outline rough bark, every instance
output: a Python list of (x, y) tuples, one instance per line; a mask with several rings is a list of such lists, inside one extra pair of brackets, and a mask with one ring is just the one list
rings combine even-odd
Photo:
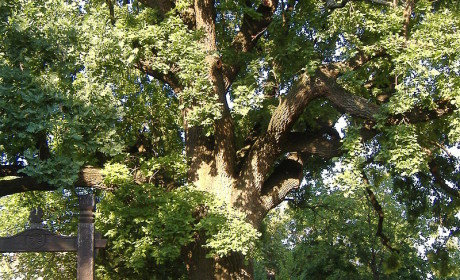
[(240, 280), (253, 279), (253, 268), (251, 262), (245, 262), (244, 256), (240, 253), (234, 252), (222, 258), (216, 257), (207, 257), (208, 251), (202, 246), (205, 244), (206, 240), (204, 233), (195, 235), (195, 241), (183, 249), (182, 253), (188, 274), (188, 279), (193, 280), (203, 280), (226, 279), (236, 279)]

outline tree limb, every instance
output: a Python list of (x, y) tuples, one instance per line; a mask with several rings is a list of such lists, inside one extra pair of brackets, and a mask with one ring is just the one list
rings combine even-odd
[(262, 206), (265, 211), (268, 211), (276, 206), (283, 201), (285, 196), (294, 188), (298, 188), (303, 177), (303, 162), (298, 153), (292, 153), (278, 165), (264, 184), (261, 195)]
[(112, 25), (116, 24), (115, 23), (114, 6), (113, 2), (110, 0), (106, 0), (106, 3), (109, 9), (110, 19)]
[[(374, 116), (378, 111), (379, 107), (363, 98), (349, 93), (337, 84), (334, 78), (337, 73), (331, 73), (321, 66), (316, 72), (314, 76), (310, 76), (306, 73), (300, 76), (286, 96), (283, 96), (278, 106), (273, 113), (265, 135), (257, 140), (249, 152), (240, 174), (244, 177), (252, 177), (255, 189), (260, 189), (272, 165), (277, 159), (282, 151), (280, 145), (285, 139), (290, 132), (293, 126), (310, 102), (316, 98), (323, 97), (327, 98), (340, 110), (355, 116), (361, 117), (367, 119), (374, 120)], [(262, 161), (264, 164), (257, 164)]]
[(351, 94), (340, 86), (336, 81), (336, 73), (330, 71), (325, 67), (320, 67), (320, 71), (317, 72), (318, 77), (320, 78), (327, 87), (324, 93), (324, 97), (328, 99), (340, 112), (346, 113), (369, 120), (375, 120), (375, 116), (379, 111), (379, 106), (368, 101), (365, 98)]
[(4, 166), (0, 166), (0, 179), (1, 177), (12, 176), (18, 176), (18, 171), (24, 168), (23, 166), (15, 165), (2, 165)]
[[(343, 0), (339, 3), (335, 0), (326, 0), (326, 8), (331, 9), (329, 10), (334, 10), (340, 8), (344, 8), (347, 3), (353, 1), (351, 0)], [(383, 5), (388, 6), (392, 6), (393, 3), (385, 0), (367, 0), (365, 1), (371, 2), (375, 4)]]
[(388, 6), (392, 6), (394, 4), (390, 1), (382, 0), (366, 0), (375, 4), (376, 4)]
[(57, 187), (47, 184), (42, 182), (42, 183), (37, 182), (34, 178), (28, 177), (18, 177), (20, 178), (4, 179), (0, 179), (0, 197), (13, 194), (18, 193), (29, 191), (47, 191), (56, 190)]
[(153, 69), (149, 62), (143, 61), (139, 61), (134, 67), (153, 77), (158, 80), (163, 82), (167, 84), (177, 93), (178, 93), (182, 90), (182, 86), (179, 81), (173, 70), (168, 71), (166, 74), (159, 71)]
[(405, 2), (407, 3), (406, 4), (403, 15), (404, 20), (402, 34), (406, 41), (408, 40), (409, 34), (409, 28), (411, 15), (415, 5), (415, 0), (409, 0)]
[[(394, 248), (390, 245), (390, 241), (388, 237), (383, 233), (383, 229), (384, 213), (381, 206), (377, 200), (376, 196), (375, 195), (370, 188), (366, 186), (366, 191), (370, 202), (376, 212), (378, 216), (379, 217), (377, 231), (375, 236), (380, 237), (382, 244), (393, 252), (397, 252), (400, 253), (398, 249)], [(364, 180), (367, 181), (367, 179)]]
[[(228, 180), (228, 178), (234, 176), (234, 172), (236, 155), (234, 141), (234, 125), (228, 104), (226, 98), (226, 89), (222, 69), (222, 61), (220, 57), (216, 55), (217, 50), (216, 39), (216, 18), (215, 1), (211, 0), (195, 0), (194, 5), (196, 20), (196, 28), (205, 33), (205, 36), (200, 40), (207, 53), (206, 62), (209, 67), (209, 73), (208, 78), (213, 86), (213, 93), (217, 96), (222, 114), (222, 117), (214, 122), (213, 147), (211, 148), (214, 159), (215, 168), (224, 172), (222, 180)], [(187, 157), (191, 158), (191, 165), (200, 166), (202, 160), (200, 159), (195, 149), (190, 148), (190, 143), (187, 142)], [(185, 126), (185, 131), (187, 136), (197, 139), (206, 137), (202, 132), (198, 135), (193, 135), (197, 130)], [(190, 174), (190, 178), (199, 178), (194, 174)], [(204, 150), (204, 147), (199, 148)], [(198, 171), (198, 168), (193, 169)]]
[(273, 113), (266, 133), (272, 135), (279, 140), (284, 133), (290, 130), (301, 114), (311, 101), (325, 93), (326, 85), (319, 79), (315, 76), (311, 77), (304, 73), (295, 83), (286, 96), (282, 97), (279, 104)]
[[(32, 177), (23, 174), (19, 172), (23, 167), (11, 166), (2, 166), (0, 169), (0, 197), (17, 193), (29, 191), (51, 191), (59, 188), (44, 182), (41, 182)], [(102, 173), (100, 169), (89, 166), (83, 168), (78, 175), (78, 178), (74, 184), (74, 186), (102, 189), (111, 189), (104, 185)], [(1, 177), (11, 176), (13, 178), (1, 178)]]
[(43, 131), (39, 131), (35, 136), (36, 140), (36, 146), (35, 146), (38, 151), (38, 155), (40, 160), (44, 160), (48, 159), (51, 155), (50, 149), (48, 143), (48, 136), (46, 130), (41, 130)]
[[(168, 12), (172, 11), (176, 6), (175, 1), (167, 0), (139, 0), (145, 6), (154, 9), (159, 13), (162, 18), (164, 18)], [(180, 12), (180, 16), (183, 21), (188, 27), (190, 29), (195, 29), (196, 25), (195, 18), (195, 12), (194, 8), (190, 6), (189, 8), (184, 9)]]
[(308, 133), (300, 132), (290, 132), (282, 143), (282, 152), (298, 152), (307, 153), (319, 156), (325, 158), (330, 158), (338, 156), (342, 154), (340, 138), (334, 138), (329, 136), (326, 136), (320, 132), (314, 135)]

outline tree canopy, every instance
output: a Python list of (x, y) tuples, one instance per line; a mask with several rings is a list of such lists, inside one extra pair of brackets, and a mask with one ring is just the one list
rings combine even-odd
[[(94, 192), (99, 199), (97, 226), (109, 240), (108, 250), (100, 255), (97, 274), (103, 279), (180, 279), (250, 279), (264, 277), (283, 279), (370, 279), (417, 279), (459, 276), (460, 192), (460, 4), (454, 0), (305, 0), (155, 0), (129, 1), (1, 0), (0, 5), (0, 193), (1, 235), (13, 234), (24, 227), (29, 209), (41, 205), (47, 215), (47, 226), (54, 231), (68, 234), (75, 229), (76, 188)], [(50, 279), (67, 279), (72, 271), (73, 254), (63, 254), (61, 261), (48, 261), (55, 255), (3, 255), (2, 266), (4, 277), (40, 275)], [(289, 209), (282, 213), (273, 210), (285, 200)]]

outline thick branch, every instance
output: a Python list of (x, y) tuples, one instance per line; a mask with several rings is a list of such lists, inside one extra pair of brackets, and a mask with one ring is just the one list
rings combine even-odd
[(106, 0), (106, 3), (109, 8), (109, 9), (111, 24), (114, 25), (115, 23), (114, 6), (112, 1), (110, 0)]
[(340, 111), (355, 116), (370, 120), (375, 120), (374, 115), (378, 113), (379, 107), (375, 104), (371, 103), (364, 98), (351, 94), (341, 87), (336, 81), (338, 72), (329, 70), (325, 67), (321, 67), (316, 71), (315, 76), (310, 77), (305, 74), (299, 79), (275, 111), (269, 124), (268, 133), (274, 134), (278, 137), (290, 129), (311, 100), (322, 96), (326, 98)]
[(12, 176), (18, 176), (18, 171), (25, 167), (21, 166), (15, 165), (6, 165), (0, 167), (0, 179), (1, 177)]
[(283, 152), (298, 152), (307, 153), (319, 156), (325, 158), (330, 158), (342, 155), (341, 144), (340, 139), (326, 136), (321, 133), (313, 136), (307, 133), (297, 132), (292, 132), (287, 135), (285, 140), (282, 145)]
[[(19, 172), (21, 168), (17, 167), (4, 166), (0, 168), (0, 176), (15, 176), (12, 178), (0, 178), (0, 197), (12, 194), (30, 191), (49, 191), (58, 189), (58, 187), (42, 182), (37, 181), (36, 179), (25, 175)], [(103, 177), (100, 169), (89, 166), (82, 168), (79, 174), (77, 180), (74, 184), (74, 186), (104, 189), (108, 189), (103, 183)]]
[[(222, 63), (221, 58), (216, 55), (217, 50), (216, 39), (216, 19), (215, 2), (212, 0), (195, 0), (194, 4), (196, 19), (196, 25), (197, 29), (202, 30), (206, 35), (202, 39), (202, 43), (208, 54), (206, 58), (207, 65), (209, 66), (209, 79), (213, 87), (213, 92), (218, 98), (221, 107), (222, 117), (214, 123), (214, 147), (215, 169), (225, 172), (218, 174), (223, 177), (219, 179), (221, 184), (225, 184), (224, 181), (228, 181), (228, 178), (234, 176), (235, 159), (234, 130), (234, 126), (225, 95), (226, 91), (222, 70)], [(189, 135), (193, 132), (186, 127), (186, 133)], [(197, 157), (191, 154), (192, 161)], [(198, 136), (203, 138), (203, 135)]]
[[(346, 4), (353, 0), (343, 0), (339, 3), (335, 0), (326, 0), (326, 8), (332, 10), (345, 7)], [(392, 2), (391, 2), (384, 0), (367, 0), (365, 1), (371, 2), (375, 4), (383, 5), (388, 6), (392, 6)]]
[(215, 23), (216, 17), (215, 4), (214, 0), (195, 0), (194, 3), (196, 25), (196, 29), (204, 31), (205, 35), (202, 39), (204, 46), (206, 50), (210, 54), (217, 50), (216, 45), (216, 34)]
[(247, 179), (251, 184), (250, 188), (260, 191), (264, 182), (267, 178), (274, 163), (279, 157), (282, 150), (280, 146), (284, 136), (289, 133), (295, 122), (311, 100), (318, 96), (319, 88), (325, 85), (315, 85), (322, 82), (317, 79), (312, 79), (306, 75), (302, 75), (288, 93), (282, 100), (272, 115), (266, 134), (256, 140), (244, 162), (241, 169), (240, 176)]
[(0, 179), (0, 197), (13, 194), (18, 193), (29, 191), (46, 191), (55, 190), (58, 188), (45, 183), (38, 183), (34, 178), (28, 177), (17, 177), (19, 178), (5, 179)]
[[(175, 1), (167, 0), (140, 0), (141, 3), (147, 7), (154, 9), (159, 13), (162, 18), (164, 18), (168, 12), (172, 11), (176, 6), (175, 5)], [(195, 13), (194, 8), (190, 6), (189, 8), (184, 9), (180, 12), (180, 16), (183, 21), (188, 27), (190, 29), (195, 29), (196, 25), (195, 20)]]
[(392, 6), (393, 3), (391, 1), (381, 0), (366, 0), (375, 4), (376, 4), (388, 6)]
[(234, 176), (235, 174), (236, 150), (234, 132), (234, 124), (226, 98), (225, 93), (225, 87), (221, 69), (221, 62), (219, 59), (211, 68), (211, 73), (210, 78), (214, 86), (214, 90), (218, 96), (222, 111), (222, 115), (221, 119), (215, 121), (214, 133), (215, 141), (215, 151), (216, 167), (220, 170), (225, 170), (227, 174)]
[(377, 114), (379, 110), (379, 106), (368, 101), (365, 98), (351, 94), (340, 86), (336, 81), (336, 73), (330, 71), (325, 67), (321, 67), (317, 74), (318, 76), (323, 82), (327, 87), (324, 96), (340, 111), (355, 116), (363, 118), (369, 120), (375, 120), (375, 114)]
[(415, 5), (415, 0), (408, 0), (406, 3), (405, 9), (403, 15), (404, 21), (403, 25), (403, 29), (402, 33), (403, 37), (407, 40), (409, 36), (409, 28), (412, 11)]
[(50, 149), (48, 143), (48, 136), (46, 130), (42, 130), (35, 135), (36, 141), (36, 147), (39, 153), (39, 159), (41, 160), (45, 160), (49, 158), (51, 154), (50, 151)]
[(311, 77), (305, 74), (303, 74), (291, 89), (285, 97), (281, 99), (280, 103), (274, 112), (271, 118), (267, 131), (267, 133), (272, 135), (279, 140), (283, 134), (291, 130), (292, 127), (309, 103), (314, 99), (324, 94), (327, 87), (321, 80), (316, 77)]
[(334, 78), (324, 68), (320, 68), (316, 72), (315, 76), (311, 77), (306, 74), (301, 75), (287, 95), (282, 98), (279, 105), (275, 110), (271, 118), (266, 135), (256, 141), (249, 153), (241, 172), (242, 176), (246, 178), (252, 177), (255, 189), (259, 189), (265, 180), (268, 173), (272, 165), (277, 159), (282, 151), (280, 144), (284, 141), (301, 114), (312, 100), (319, 97), (325, 97), (331, 101), (337, 107), (343, 111), (355, 116), (361, 117), (372, 120), (374, 114), (378, 112), (378, 106), (369, 102), (363, 98), (350, 94), (337, 84)]
[(285, 196), (294, 188), (298, 188), (302, 179), (303, 175), (303, 163), (298, 154), (292, 154), (278, 165), (263, 186), (261, 196), (262, 206), (265, 211), (268, 211), (278, 205), (283, 201)]

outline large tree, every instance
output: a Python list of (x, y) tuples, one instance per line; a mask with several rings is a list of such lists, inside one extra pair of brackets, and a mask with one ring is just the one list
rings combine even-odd
[[(372, 198), (369, 181), (376, 170), (385, 170), (401, 193), (400, 198), (417, 209), (417, 203), (431, 203), (439, 212), (439, 222), (458, 235), (458, 210), (460, 198), (458, 160), (449, 150), (460, 143), (460, 31), (460, 9), (455, 1), (399, 0), (253, 1), (173, 0), (108, 1), (1, 1), (0, 90), (0, 149), (2, 157), (0, 192), (3, 196), (31, 190), (54, 190), (60, 187), (82, 186), (111, 191), (118, 187), (119, 180), (105, 180), (101, 168), (109, 163), (128, 166), (133, 182), (144, 189), (156, 184), (166, 193), (187, 185), (214, 196), (244, 215), (251, 226), (258, 229), (267, 213), (282, 202), (288, 193), (300, 187), (303, 177), (340, 161), (344, 168), (339, 179), (351, 189), (364, 186)], [(209, 257), (206, 230), (197, 230), (181, 251), (189, 279), (252, 279), (252, 264), (237, 248)], [(193, 215), (197, 222), (208, 214), (205, 207), (196, 206)], [(339, 119), (347, 125), (342, 136), (336, 128)], [(375, 209), (383, 220), (383, 211), (374, 195)], [(378, 232), (384, 244), (389, 244), (379, 222)]]

